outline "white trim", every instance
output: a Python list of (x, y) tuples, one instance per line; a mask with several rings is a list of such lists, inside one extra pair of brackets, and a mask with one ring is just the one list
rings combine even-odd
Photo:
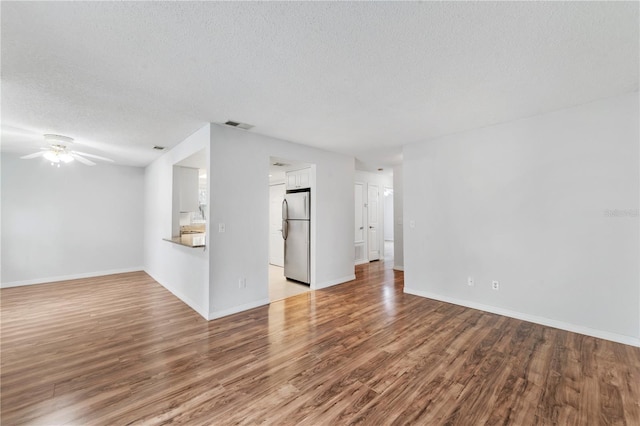
[(360, 265), (369, 263), (369, 261), (365, 259), (363, 260), (357, 261), (356, 260), (355, 265)]
[(471, 308), (538, 324), (602, 339), (633, 346), (640, 347), (640, 338), (599, 330), (533, 315), (468, 301), (405, 287), (403, 292), (405, 293), (427, 298)]
[(323, 282), (312, 287), (313, 290), (317, 290), (325, 288), (351, 281), (356, 279), (355, 273), (347, 276), (336, 279)]
[(159, 284), (188, 306), (205, 319), (208, 319), (206, 309), (201, 307), (195, 302), (181, 292), (166, 285), (161, 283), (156, 277), (152, 276), (149, 272), (145, 271), (151, 277)]
[(93, 272), (60, 276), (35, 279), (10, 282), (4, 282), (0, 284), (0, 288), (5, 288), (30, 285), (49, 283), (71, 280), (96, 277), (124, 273), (144, 271), (144, 266), (127, 268)]
[(395, 265), (394, 264), (393, 269), (399, 271), (404, 271), (404, 269), (403, 265)]
[(255, 308), (266, 305), (270, 304), (270, 299), (264, 299), (262, 300), (256, 301), (226, 309), (221, 311), (217, 311), (209, 312), (207, 320), (212, 320), (238, 313)]

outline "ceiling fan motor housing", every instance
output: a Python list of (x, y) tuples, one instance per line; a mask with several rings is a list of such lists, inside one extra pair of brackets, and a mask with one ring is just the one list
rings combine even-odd
[(45, 141), (53, 146), (60, 146), (64, 148), (67, 145), (73, 143), (74, 139), (73, 138), (60, 135), (52, 134), (45, 134), (44, 137)]

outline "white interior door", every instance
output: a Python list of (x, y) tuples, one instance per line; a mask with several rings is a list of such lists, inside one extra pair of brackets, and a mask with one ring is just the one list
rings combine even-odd
[(365, 237), (364, 228), (365, 224), (364, 209), (364, 185), (360, 183), (355, 183), (355, 192), (354, 196), (355, 200), (355, 230), (354, 243), (365, 243)]
[(277, 266), (284, 267), (284, 241), (281, 234), (282, 226), (282, 204), (285, 194), (285, 184), (279, 184), (270, 186), (270, 196), (269, 225), (269, 263)]
[(377, 185), (369, 184), (368, 187), (367, 213), (368, 223), (368, 261), (378, 260), (380, 257), (380, 251), (379, 208), (379, 189)]
[(366, 225), (365, 194), (364, 183), (356, 183), (354, 188), (355, 212), (355, 217), (354, 254), (355, 263), (360, 264), (368, 262), (366, 247), (366, 234), (365, 229)]

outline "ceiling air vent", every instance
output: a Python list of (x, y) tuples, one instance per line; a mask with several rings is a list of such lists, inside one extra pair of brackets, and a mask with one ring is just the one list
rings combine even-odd
[(289, 166), (289, 164), (280, 162), (275, 162), (271, 164), (274, 166), (279, 167)]
[(158, 146), (154, 146), (153, 149), (156, 150), (164, 150), (165, 148), (166, 147)]
[(238, 122), (232, 121), (230, 120), (226, 122), (223, 124), (230, 126), (240, 128), (246, 130), (248, 130), (254, 127), (254, 126), (249, 124)]

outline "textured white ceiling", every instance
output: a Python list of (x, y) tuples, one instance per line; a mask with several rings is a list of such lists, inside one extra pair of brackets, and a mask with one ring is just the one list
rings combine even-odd
[(382, 166), (398, 160), (402, 144), (542, 113), (638, 89), (639, 45), (638, 2), (249, 2), (2, 2), (2, 150), (29, 152), (40, 146), (39, 134), (56, 133), (74, 137), (85, 151), (111, 156), (122, 164), (146, 165), (161, 153), (151, 150), (152, 145), (173, 146), (207, 122), (242, 121), (256, 126), (250, 131), (357, 156), (362, 162)]

